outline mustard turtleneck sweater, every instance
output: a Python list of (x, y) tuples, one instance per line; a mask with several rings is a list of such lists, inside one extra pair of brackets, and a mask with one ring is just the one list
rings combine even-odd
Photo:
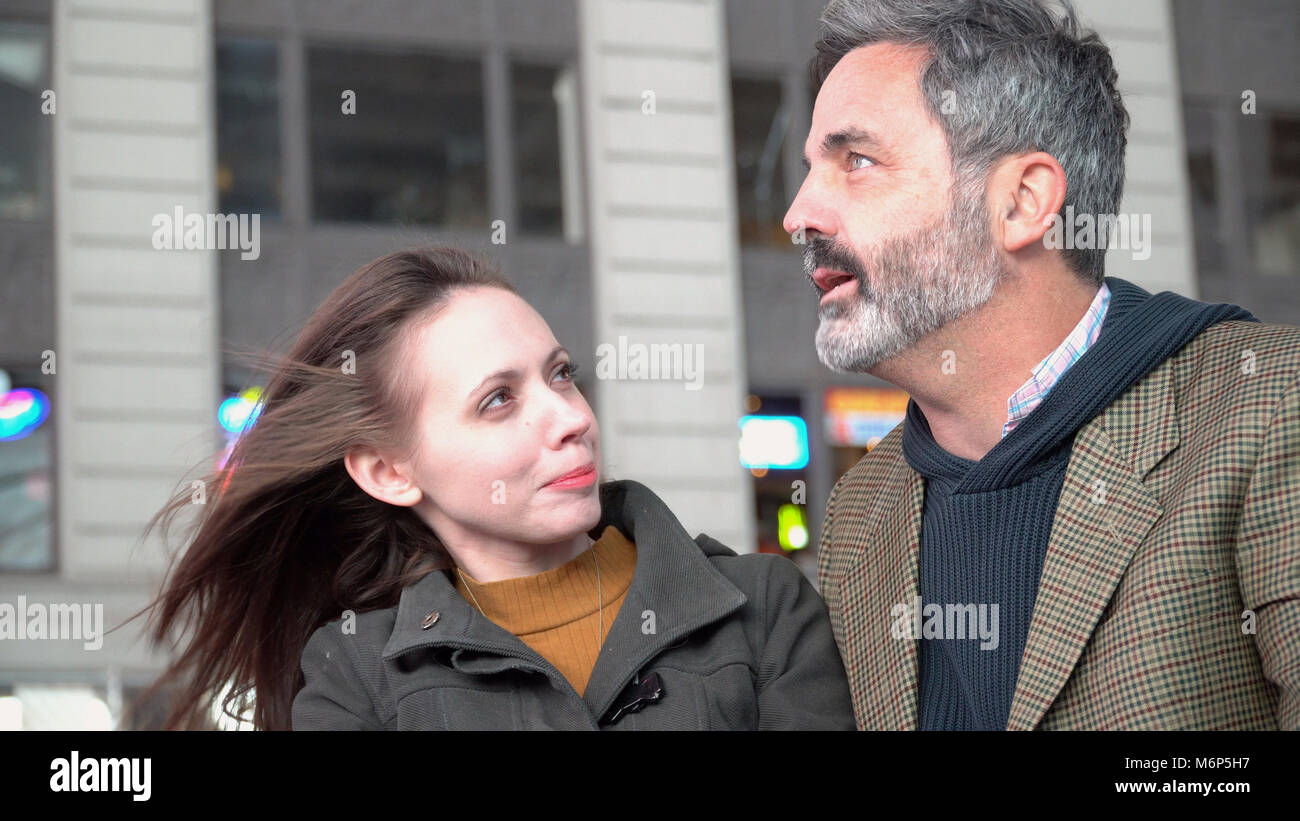
[[(462, 572), (452, 574), (456, 589), (472, 606), (477, 605), (486, 617), (514, 635), (554, 665), (580, 695), (584, 693), (599, 651), (626, 597), (636, 567), (636, 547), (615, 527), (609, 524), (593, 546), (565, 564), (540, 574), (483, 583)], [(604, 635), (597, 636), (601, 619), (597, 606), (597, 564), (602, 602)]]

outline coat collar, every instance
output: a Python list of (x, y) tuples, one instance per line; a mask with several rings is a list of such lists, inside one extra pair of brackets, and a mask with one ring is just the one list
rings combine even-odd
[[(589, 534), (595, 539), (611, 523), (637, 546), (637, 561), (631, 586), (595, 663), (584, 698), (599, 717), (629, 681), (654, 655), (698, 628), (727, 616), (744, 605), (748, 598), (710, 562), (700, 544), (691, 538), (663, 501), (642, 484), (628, 480), (605, 482), (600, 489), (602, 515), (599, 523)], [(382, 653), (386, 661), (418, 648), (449, 647), (451, 664), (464, 672), (489, 673), (515, 667), (522, 658), (557, 679), (563, 679), (551, 664), (517, 638), (489, 620), (463, 598), (443, 571), (434, 571), (401, 591), (395, 625)], [(438, 619), (426, 629), (421, 625), (435, 611)]]
[[(1077, 431), (1059, 499), (1006, 729), (1031, 729), (1038, 725), (1070, 676), (1135, 551), (1162, 514), (1162, 507), (1142, 481), (1180, 443), (1172, 365), (1167, 359)], [(889, 615), (891, 604), (911, 602), (919, 593), (918, 573), (925, 480), (907, 464), (901, 453), (901, 430), (897, 428), (862, 460), (863, 472), (839, 496), (859, 506), (858, 515), (848, 515), (843, 501), (834, 515), (843, 528), (834, 535), (834, 544), (855, 556), (844, 570), (840, 593), (843, 639), (859, 723), (896, 729), (917, 728), (918, 655), (916, 641), (891, 639)]]

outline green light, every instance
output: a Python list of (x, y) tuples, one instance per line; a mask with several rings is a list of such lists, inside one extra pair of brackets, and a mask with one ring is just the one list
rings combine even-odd
[(803, 506), (792, 504), (783, 504), (778, 509), (778, 540), (782, 550), (791, 551), (807, 547), (809, 536), (805, 513)]

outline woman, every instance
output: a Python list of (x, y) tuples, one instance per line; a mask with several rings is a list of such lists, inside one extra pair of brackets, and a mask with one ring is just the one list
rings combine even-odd
[[(227, 465), (206, 483), (221, 489), (200, 508), (197, 532), (155, 602), (154, 639), (161, 642), (174, 627), (194, 623), (193, 639), (157, 685), (181, 684), (181, 699), (167, 726), (194, 726), (228, 686), (223, 711), (253, 698), (252, 723), (264, 729), (343, 729), (854, 728), (846, 679), (822, 601), (792, 562), (772, 555), (739, 555), (703, 535), (692, 540), (665, 505), (646, 487), (631, 481), (600, 482), (600, 437), (595, 418), (572, 378), (576, 366), (540, 316), (487, 264), (458, 249), (431, 248), (396, 252), (364, 266), (340, 284), (314, 314), (268, 383), (256, 423), (238, 439)], [(154, 519), (166, 523), (193, 504), (188, 487)]]

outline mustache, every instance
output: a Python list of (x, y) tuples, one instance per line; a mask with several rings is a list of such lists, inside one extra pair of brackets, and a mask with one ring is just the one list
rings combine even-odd
[(803, 263), (804, 273), (815, 290), (820, 294), (821, 290), (812, 277), (815, 270), (820, 267), (841, 271), (855, 277), (861, 285), (865, 285), (868, 281), (864, 264), (853, 250), (827, 238), (818, 237), (807, 242), (803, 254)]

